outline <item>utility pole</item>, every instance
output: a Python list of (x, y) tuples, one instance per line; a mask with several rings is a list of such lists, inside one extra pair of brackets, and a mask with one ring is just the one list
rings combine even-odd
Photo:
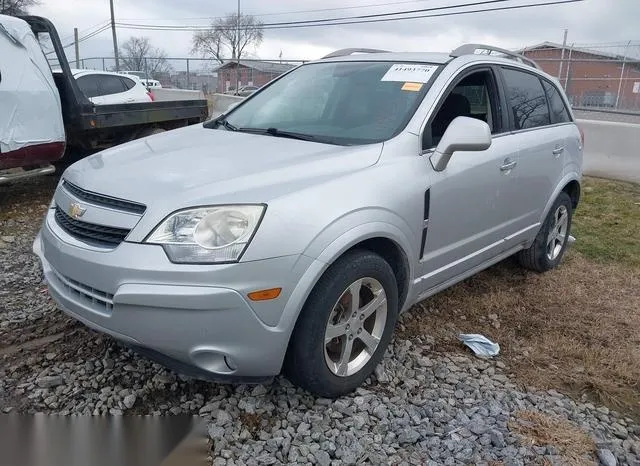
[(236, 83), (236, 93), (240, 92), (239, 91), (240, 75), (240, 34), (240, 0), (237, 0), (237, 13), (236, 48), (236, 56), (237, 60), (236, 73), (237, 82)]
[(80, 59), (79, 56), (79, 45), (78, 32), (78, 28), (74, 28), (74, 34), (75, 54), (75, 68), (79, 68)]
[(564, 29), (564, 37), (562, 46), (561, 59), (559, 66), (558, 75), (558, 79), (560, 82), (562, 75), (562, 71), (565, 52), (566, 46), (567, 41), (568, 29)]
[(627, 60), (628, 49), (631, 44), (631, 41), (629, 41), (626, 46), (624, 50), (624, 54), (623, 58), (622, 67), (619, 83), (618, 90), (616, 98), (615, 107), (617, 109), (619, 104), (620, 96), (622, 89), (623, 82), (626, 62)]
[(116, 30), (114, 16), (114, 9), (113, 0), (110, 0), (110, 5), (111, 23), (113, 42), (114, 53), (115, 61), (115, 67), (116, 71), (119, 71), (119, 64), (118, 47), (117, 43)]

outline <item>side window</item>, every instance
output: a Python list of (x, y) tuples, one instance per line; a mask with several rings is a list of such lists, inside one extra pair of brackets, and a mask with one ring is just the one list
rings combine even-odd
[(119, 93), (127, 91), (119, 76), (103, 75), (98, 75), (100, 84), (100, 95), (107, 95)]
[(135, 82), (131, 79), (122, 77), (121, 79), (127, 91), (131, 89), (135, 86)]
[(552, 124), (568, 122), (571, 121), (568, 110), (559, 92), (555, 86), (547, 81), (542, 80), (549, 104), (551, 120)]
[(479, 119), (489, 124), (493, 135), (501, 131), (497, 110), (497, 98), (492, 74), (488, 71), (481, 71), (470, 74), (459, 81), (443, 101), (440, 107), (423, 134), (423, 150), (437, 145), (449, 125), (456, 117), (463, 116)]
[(502, 70), (506, 87), (508, 103), (509, 108), (513, 117), (515, 129), (528, 129), (548, 125), (550, 124), (550, 120), (549, 109), (546, 96), (539, 78), (533, 74), (508, 68), (503, 68)]
[(77, 79), (77, 83), (80, 89), (85, 95), (88, 99), (94, 97), (101, 95), (99, 89), (99, 77), (96, 75), (87, 75), (81, 77)]

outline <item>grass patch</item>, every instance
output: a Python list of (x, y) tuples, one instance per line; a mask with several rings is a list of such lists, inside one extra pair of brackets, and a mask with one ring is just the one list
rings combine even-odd
[(599, 261), (621, 263), (640, 268), (640, 185), (594, 178), (585, 178), (582, 189), (582, 198), (573, 221), (573, 234), (578, 240), (575, 244), (575, 248), (587, 257)]
[(596, 446), (590, 437), (571, 422), (532, 411), (520, 411), (515, 413), (514, 417), (508, 424), (509, 429), (520, 438), (521, 443), (528, 446), (552, 446), (558, 451), (562, 459), (562, 464), (579, 466), (590, 464), (595, 465), (594, 456)]
[[(500, 344), (502, 361), (523, 385), (540, 389), (555, 389), (576, 397), (595, 402), (640, 419), (640, 251), (639, 247), (640, 214), (623, 211), (640, 207), (634, 204), (640, 190), (639, 186), (600, 180), (588, 179), (586, 192), (575, 218), (577, 243), (566, 254), (562, 264), (555, 270), (542, 274), (525, 271), (510, 259), (486, 270), (416, 305), (410, 318), (402, 318), (397, 337), (410, 339), (427, 334), (434, 338), (436, 352), (468, 352), (457, 339), (458, 333), (481, 333)], [(608, 221), (594, 220), (603, 206), (614, 206), (600, 216)]]

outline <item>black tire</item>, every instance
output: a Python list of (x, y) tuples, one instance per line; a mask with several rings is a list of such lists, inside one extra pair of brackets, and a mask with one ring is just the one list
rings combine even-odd
[[(318, 282), (308, 298), (300, 314), (290, 341), (283, 369), (284, 374), (295, 384), (315, 395), (330, 398), (338, 397), (351, 392), (361, 385), (374, 370), (382, 358), (392, 337), (398, 313), (398, 289), (393, 271), (387, 262), (377, 254), (364, 250), (355, 250), (347, 253), (330, 266)], [(330, 370), (325, 360), (325, 347), (324, 340), (326, 327), (334, 306), (348, 287), (359, 279), (366, 277), (373, 278), (381, 284), (387, 298), (387, 315), (380, 341), (369, 361), (357, 372), (349, 376), (337, 376)]]
[[(572, 213), (572, 201), (567, 193), (561, 192), (552, 206), (532, 245), (527, 249), (520, 251), (517, 255), (517, 259), (521, 266), (527, 269), (541, 273), (548, 271), (556, 267), (561, 261), (567, 246), (571, 229)], [(554, 216), (561, 206), (565, 207), (568, 215), (567, 226), (564, 242), (558, 255), (554, 259), (550, 259), (547, 255), (547, 240), (555, 222)]]

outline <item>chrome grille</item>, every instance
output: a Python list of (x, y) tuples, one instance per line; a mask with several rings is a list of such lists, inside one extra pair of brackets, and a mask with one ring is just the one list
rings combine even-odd
[(81, 283), (77, 281), (62, 275), (53, 269), (52, 271), (55, 277), (64, 288), (69, 295), (74, 296), (89, 305), (98, 312), (105, 312), (110, 313), (113, 309), (113, 295)]
[(64, 189), (80, 200), (89, 203), (99, 206), (110, 208), (126, 212), (142, 215), (146, 209), (145, 205), (133, 202), (111, 197), (85, 190), (65, 180), (64, 180), (62, 185)]
[(70, 235), (82, 241), (104, 247), (114, 247), (120, 244), (126, 237), (130, 230), (99, 225), (76, 220), (65, 213), (60, 207), (56, 207), (55, 212), (55, 218), (58, 225)]

